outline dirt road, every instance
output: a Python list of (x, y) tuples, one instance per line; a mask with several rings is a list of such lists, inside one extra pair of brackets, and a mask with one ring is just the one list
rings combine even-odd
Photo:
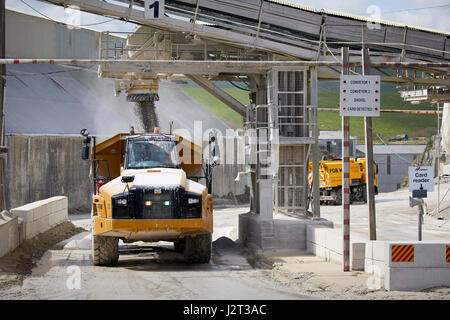
[[(0, 299), (213, 299), (231, 299), (235, 300), (260, 299), (450, 299), (450, 288), (436, 288), (419, 292), (389, 292), (384, 290), (382, 279), (378, 289), (369, 289), (367, 284), (371, 276), (362, 272), (342, 272), (341, 265), (329, 262), (307, 253), (265, 252), (263, 256), (253, 256), (235, 243), (238, 237), (238, 214), (248, 212), (248, 207), (215, 208), (212, 261), (208, 264), (196, 265), (185, 264), (181, 255), (174, 251), (170, 242), (121, 244), (119, 265), (113, 268), (92, 266), (90, 249), (91, 243), (90, 232), (86, 231), (57, 244), (45, 253), (32, 270), (32, 274), (24, 279), (22, 285), (2, 286), (2, 277), (0, 273)], [(408, 208), (408, 192), (404, 189), (397, 192), (377, 195), (377, 228), (379, 239), (415, 239), (417, 228), (416, 208)], [(450, 226), (447, 221), (425, 216), (424, 239), (449, 239)], [(367, 209), (362, 203), (351, 206), (351, 231), (367, 236)], [(322, 206), (322, 217), (333, 221), (339, 229), (342, 216), (340, 207)], [(90, 214), (80, 215), (70, 215), (71, 222), (78, 227), (90, 230)], [(434, 209), (434, 193), (428, 199), (429, 211)], [(450, 206), (450, 200), (445, 199), (442, 207)], [(450, 185), (443, 185), (444, 193)]]
[[(245, 258), (241, 247), (236, 246), (232, 240), (237, 239), (237, 225), (238, 213), (247, 212), (247, 208), (215, 210), (215, 229), (212, 261), (208, 264), (190, 265), (184, 263), (182, 255), (173, 251), (172, 243), (162, 242), (156, 244), (137, 243), (120, 246), (120, 259), (117, 267), (93, 267), (90, 254), (90, 232), (84, 232), (58, 244), (46, 252), (32, 271), (32, 275), (24, 280), (22, 285), (0, 290), (0, 299), (238, 299), (303, 299), (312, 297), (299, 294), (293, 290), (289, 290), (264, 276), (265, 269), (254, 269)], [(84, 215), (71, 216), (75, 225), (89, 228), (89, 215)], [(77, 280), (79, 275), (79, 290)]]

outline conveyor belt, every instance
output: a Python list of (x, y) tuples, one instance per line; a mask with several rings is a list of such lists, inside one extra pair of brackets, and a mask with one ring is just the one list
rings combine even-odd
[[(345, 45), (355, 49), (361, 48), (362, 42), (371, 49), (371, 55), (375, 53), (404, 53), (403, 57), (417, 60), (446, 62), (450, 60), (450, 33), (386, 22), (382, 22), (379, 30), (370, 30), (367, 26), (367, 18), (325, 10), (319, 11), (308, 7), (277, 0), (166, 0), (165, 10), (168, 15), (172, 14), (207, 23), (205, 26), (178, 19), (166, 19), (148, 20), (144, 18), (142, 7), (144, 2), (140, 0), (132, 0), (133, 4), (130, 8), (130, 0), (103, 1), (97, 0), (41, 0), (58, 5), (75, 5), (88, 12), (122, 18), (139, 24), (143, 24), (175, 31), (193, 31), (204, 37), (225, 42), (230, 42), (245, 47), (252, 47), (314, 61), (318, 46), (321, 32), (323, 29), (327, 44), (331, 50)], [(116, 2), (125, 3), (129, 6), (120, 5)]]
[[(345, 44), (356, 49), (360, 49), (362, 41), (368, 46), (379, 51), (399, 53), (405, 48), (406, 54), (418, 59), (429, 59), (450, 60), (450, 48), (449, 33), (384, 21), (380, 25), (380, 30), (370, 30), (367, 26), (368, 18), (326, 10), (318, 10), (286, 1), (262, 0), (166, 0), (166, 12), (201, 21), (222, 28), (248, 34), (281, 42), (315, 49), (319, 41), (321, 29), (325, 25), (327, 44), (332, 48), (338, 48)], [(143, 6), (143, 1), (135, 0), (134, 5)], [(119, 0), (128, 4), (130, 0)], [(362, 37), (362, 28), (364, 28), (364, 41)]]

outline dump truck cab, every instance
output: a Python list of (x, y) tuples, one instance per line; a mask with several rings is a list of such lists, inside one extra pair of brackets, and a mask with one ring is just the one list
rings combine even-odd
[[(365, 185), (367, 182), (367, 178), (366, 169), (367, 167), (366, 162), (366, 158), (355, 158), (355, 162), (359, 164), (362, 174), (362, 183)], [(373, 164), (374, 166), (374, 186), (375, 194), (378, 194), (378, 164), (374, 162)]]
[[(193, 263), (209, 263), (211, 252), (211, 237), (213, 229), (213, 199), (206, 186), (194, 180), (199, 179), (202, 172), (202, 163), (187, 161), (182, 155), (190, 154), (201, 161), (201, 148), (179, 136), (159, 134), (131, 135), (119, 134), (95, 146), (93, 155), (97, 175), (103, 178), (97, 178), (97, 193), (93, 197), (92, 215), (93, 219), (92, 237), (93, 241), (93, 259), (95, 265), (116, 265), (119, 257), (118, 248), (119, 239), (127, 243), (137, 241), (155, 242), (160, 241), (173, 241), (176, 250), (183, 253), (186, 261)], [(110, 172), (111, 177), (104, 179), (105, 172)]]

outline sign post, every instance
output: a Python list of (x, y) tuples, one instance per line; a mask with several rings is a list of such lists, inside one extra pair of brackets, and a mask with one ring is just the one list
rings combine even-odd
[(434, 191), (434, 174), (433, 167), (429, 166), (418, 166), (414, 167), (409, 167), (409, 189), (412, 193), (412, 197), (409, 198), (410, 207), (418, 206), (418, 241), (422, 241), (422, 230), (423, 216), (424, 212), (423, 207), (424, 202), (423, 198), (427, 198), (427, 191)]
[(355, 116), (376, 117), (380, 116), (380, 76), (341, 75), (340, 88), (340, 116)]
[[(372, 130), (372, 124), (371, 117), (376, 117), (380, 116), (380, 85), (381, 83), (380, 76), (365, 75), (368, 71), (369, 63), (365, 61), (363, 71), (364, 75), (350, 75), (343, 73), (340, 79), (340, 114), (343, 120), (351, 116), (365, 117), (366, 145), (367, 200), (369, 208), (369, 236), (370, 240), (376, 240), (375, 198), (374, 200), (375, 190), (374, 184), (373, 153)], [(343, 191), (349, 192), (344, 184), (345, 177), (349, 178), (349, 171), (343, 171)], [(349, 145), (348, 139), (343, 132), (343, 145)], [(348, 160), (348, 154), (343, 154), (343, 161)], [(368, 55), (363, 54), (363, 60), (368, 60)], [(343, 125), (343, 130), (349, 128), (349, 124)], [(345, 170), (345, 163), (343, 163), (343, 170)]]

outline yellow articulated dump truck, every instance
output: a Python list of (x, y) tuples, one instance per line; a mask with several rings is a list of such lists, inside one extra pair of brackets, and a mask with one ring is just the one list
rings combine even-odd
[[(337, 159), (319, 161), (320, 193), (320, 204), (329, 204), (342, 205), (342, 159), (335, 158)], [(350, 158), (350, 201), (353, 202), (357, 202), (362, 201), (367, 202), (366, 173), (366, 158)], [(374, 163), (375, 180), (374, 178), (375, 194), (378, 194), (378, 182), (377, 180), (378, 166)], [(309, 170), (308, 177), (310, 189), (312, 187), (312, 162), (309, 162)]]
[[(207, 162), (204, 171), (201, 147), (177, 135), (161, 134), (118, 134), (98, 144), (95, 143), (95, 137), (89, 137), (88, 132), (81, 130), (85, 138), (81, 158), (91, 160), (91, 178), (93, 178), (95, 191), (92, 207), (93, 226), (92, 231), (92, 252), (94, 265), (116, 265), (119, 258), (118, 242), (120, 238), (125, 243), (140, 241), (152, 242), (163, 241), (172, 241), (176, 250), (183, 253), (187, 263), (208, 263), (210, 259), (213, 227), (213, 197), (211, 193), (211, 169), (217, 159)], [(208, 187), (197, 182), (201, 178), (206, 178)], [(206, 177), (201, 174), (206, 171)]]

